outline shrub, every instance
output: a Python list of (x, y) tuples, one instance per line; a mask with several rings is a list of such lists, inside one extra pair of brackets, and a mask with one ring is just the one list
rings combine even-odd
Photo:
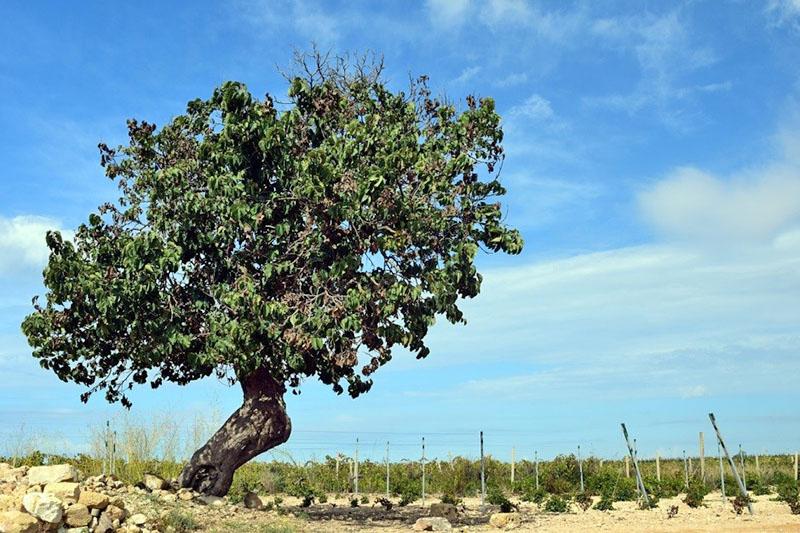
[(454, 495), (449, 493), (444, 493), (441, 498), (441, 503), (455, 505), (461, 504), (462, 500)]
[(488, 491), (486, 500), (488, 504), (500, 506), (500, 512), (507, 513), (517, 510), (517, 506), (508, 499), (500, 488), (496, 487), (490, 487)]
[(327, 503), (328, 499), (327, 494), (323, 492), (324, 493), (320, 493), (317, 497), (318, 502), (321, 504)]
[(350, 502), (350, 506), (353, 508), (355, 508), (359, 507), (359, 502), (358, 498), (351, 498)]
[(709, 490), (705, 484), (697, 480), (691, 481), (685, 496), (684, 501), (689, 507), (696, 508), (704, 505), (703, 501), (704, 497), (708, 494)]
[(360, 503), (363, 504), (367, 504), (369, 503), (369, 499), (367, 495), (363, 495), (361, 498)]
[(603, 495), (599, 501), (595, 504), (594, 509), (602, 511), (609, 511), (614, 510), (613, 505), (613, 501), (609, 496)]
[(567, 512), (569, 508), (569, 504), (568, 500), (557, 495), (551, 495), (548, 499), (544, 506), (544, 511), (552, 513), (563, 513)]
[(588, 510), (592, 505), (593, 502), (591, 496), (584, 492), (576, 495), (575, 500), (579, 507), (584, 511)]
[(745, 507), (753, 500), (748, 496), (744, 496), (739, 494), (732, 500), (733, 509), (737, 515), (741, 515)]
[(540, 487), (539, 489), (531, 488), (524, 491), (521, 497), (522, 501), (531, 502), (539, 504), (543, 502), (547, 495), (546, 491)]

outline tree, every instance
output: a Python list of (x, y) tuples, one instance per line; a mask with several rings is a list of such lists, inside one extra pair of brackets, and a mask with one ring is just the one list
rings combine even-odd
[(137, 383), (156, 388), (168, 381), (183, 385), (214, 374), (242, 386), (243, 404), (190, 460), (179, 478), (182, 485), (207, 494), (222, 495), (229, 490), (235, 470), (250, 459), (288, 439), (291, 429), (283, 398), (286, 391), (297, 392), (303, 378), (315, 376), (335, 391), (355, 397), (371, 389), (373, 372), (391, 359), (392, 349), (400, 345), (423, 359), (430, 351), (423, 341), (437, 314), (454, 323), (464, 321), (457, 302), (478, 295), (482, 278), (473, 264), (479, 248), (516, 254), (523, 248), (520, 233), (505, 226), (497, 197), (506, 193), (496, 177), (503, 157), (500, 118), (491, 99), (468, 97), (463, 112), (429, 92), (425, 76), (411, 83), (408, 93), (391, 91), (381, 77), (381, 64), (326, 60), (318, 55), (304, 57), (302, 74), (289, 78), (288, 102), (277, 105), (271, 96), (257, 100), (242, 83), (226, 82), (207, 100), (190, 101), (185, 112), (160, 129), (148, 122), (128, 121), (129, 144), (113, 149), (100, 143), (101, 165), (122, 191), (118, 202), (101, 204), (68, 242), (57, 231), (46, 234), (51, 257), (44, 273), (46, 305), (37, 302), (22, 326), (37, 359), (61, 379), (88, 387), (81, 400), (100, 390), (108, 401), (132, 405), (126, 394)]

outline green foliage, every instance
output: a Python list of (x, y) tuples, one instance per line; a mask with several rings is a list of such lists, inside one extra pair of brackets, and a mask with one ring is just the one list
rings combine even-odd
[(455, 505), (460, 505), (462, 502), (461, 498), (459, 498), (452, 494), (448, 493), (444, 493), (441, 497), (441, 503)]
[(705, 496), (709, 493), (709, 489), (705, 484), (698, 480), (692, 480), (689, 485), (683, 502), (690, 507), (696, 508), (704, 505), (703, 501)]
[(362, 504), (367, 504), (369, 503), (369, 499), (367, 495), (362, 495), (360, 502)]
[(569, 455), (560, 455), (556, 457), (551, 461), (542, 465), (541, 474), (541, 485), (548, 493), (555, 494), (565, 494), (572, 493), (579, 484), (580, 476), (577, 458), (571, 454)]
[(551, 495), (546, 502), (544, 506), (544, 511), (552, 513), (566, 513), (569, 509), (569, 501), (565, 498), (558, 495)]
[(522, 494), (521, 498), (523, 501), (535, 503), (540, 504), (547, 497), (547, 492), (542, 488), (537, 489), (534, 487), (526, 487)]
[(610, 496), (606, 495), (602, 495), (599, 501), (594, 505), (594, 509), (602, 511), (609, 511), (614, 510), (613, 501)]
[(763, 482), (762, 478), (755, 477), (755, 478), (748, 480), (748, 490), (757, 495), (767, 495), (771, 493), (769, 486)]
[[(212, 375), (241, 380), (262, 369), (275, 381), (296, 389), (304, 377), (315, 376), (338, 393), (346, 391), (353, 397), (370, 390), (372, 373), (390, 360), (393, 348), (402, 347), (423, 358), (430, 352), (424, 340), (437, 315), (453, 323), (464, 322), (458, 301), (478, 295), (482, 279), (474, 264), (479, 249), (516, 254), (523, 248), (520, 233), (505, 226), (499, 198), (506, 192), (496, 177), (503, 157), (501, 121), (492, 99), (468, 97), (463, 111), (431, 93), (423, 76), (405, 92), (392, 92), (379, 74), (335, 60), (290, 81), (287, 105), (276, 106), (271, 95), (259, 100), (241, 82), (224, 82), (209, 98), (190, 101), (185, 112), (161, 127), (130, 119), (127, 145), (113, 148), (100, 144), (101, 164), (122, 193), (117, 201), (104, 203), (78, 228), (70, 242), (55, 230), (46, 234), (50, 255), (44, 274), (45, 296), (21, 326), (42, 367), (87, 389), (81, 399), (101, 390), (108, 401), (130, 406), (127, 390), (135, 385), (185, 384)], [(365, 351), (371, 355), (359, 369)]]
[(519, 508), (510, 501), (499, 487), (495, 486), (490, 486), (487, 491), (486, 502), (492, 505), (496, 505), (500, 507), (500, 512), (508, 513), (509, 512), (515, 511)]

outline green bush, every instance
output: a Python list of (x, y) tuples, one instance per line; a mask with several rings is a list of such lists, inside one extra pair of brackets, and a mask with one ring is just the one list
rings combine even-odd
[(591, 496), (585, 492), (576, 495), (575, 500), (576, 504), (584, 511), (588, 510), (592, 505), (593, 502)]
[(462, 503), (462, 500), (454, 495), (449, 493), (444, 493), (441, 497), (441, 503), (454, 505), (458, 505)]
[(544, 506), (544, 511), (552, 513), (566, 513), (569, 509), (569, 501), (565, 498), (563, 498), (558, 495), (551, 495), (546, 502)]
[(602, 511), (609, 511), (614, 510), (613, 505), (613, 500), (605, 495), (603, 495), (599, 501), (595, 504), (594, 509)]
[(686, 496), (683, 501), (690, 507), (696, 508), (704, 505), (703, 501), (705, 496), (709, 493), (709, 489), (705, 484), (698, 480), (692, 480), (686, 492)]
[(499, 487), (493, 486), (488, 489), (486, 501), (490, 504), (499, 506), (501, 512), (508, 513), (517, 510), (517, 506), (510, 501)]

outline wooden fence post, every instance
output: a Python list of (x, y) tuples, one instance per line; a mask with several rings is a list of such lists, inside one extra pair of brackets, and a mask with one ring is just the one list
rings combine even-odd
[(516, 448), (512, 447), (511, 454), (511, 490), (512, 494), (514, 492), (515, 474), (515, 449)]
[(358, 450), (359, 440), (357, 437), (356, 442), (354, 458), (354, 469), (353, 473), (354, 479), (354, 485), (355, 495), (357, 499), (359, 495), (359, 469)]
[(720, 471), (720, 480), (721, 492), (723, 501), (727, 501), (725, 489), (725, 484), (724, 467), (722, 458), (722, 454), (719, 442), (718, 443), (718, 452)]
[(687, 459), (686, 452), (687, 451), (683, 450), (683, 454), (685, 481), (685, 487), (688, 488), (689, 486), (688, 461), (687, 463)]
[(630, 478), (630, 470), (629, 457), (626, 455), (624, 459), (625, 472), (626, 478)]
[(425, 502), (426, 476), (426, 467), (425, 444), (425, 439), (426, 438), (422, 437), (422, 505), (424, 508)]
[(658, 451), (656, 454), (656, 474), (657, 480), (660, 484), (661, 480), (660, 457), (660, 453)]
[(705, 483), (706, 480), (705, 475), (705, 462), (704, 439), (704, 433), (699, 431), (699, 446), (700, 468), (700, 473), (702, 482)]
[(386, 498), (388, 499), (390, 495), (390, 473), (389, 450), (389, 443), (387, 440), (386, 447)]
[(577, 448), (578, 452), (579, 473), (580, 475), (580, 487), (581, 493), (585, 493), (584, 480), (582, 464), (582, 458), (579, 444)]
[(649, 507), (649, 499), (645, 488), (643, 482), (636, 455), (628, 439), (628, 433), (625, 424), (621, 423), (623, 434), (627, 445), (629, 454), (633, 462), (637, 483), (639, 487), (641, 495), (646, 506)]

